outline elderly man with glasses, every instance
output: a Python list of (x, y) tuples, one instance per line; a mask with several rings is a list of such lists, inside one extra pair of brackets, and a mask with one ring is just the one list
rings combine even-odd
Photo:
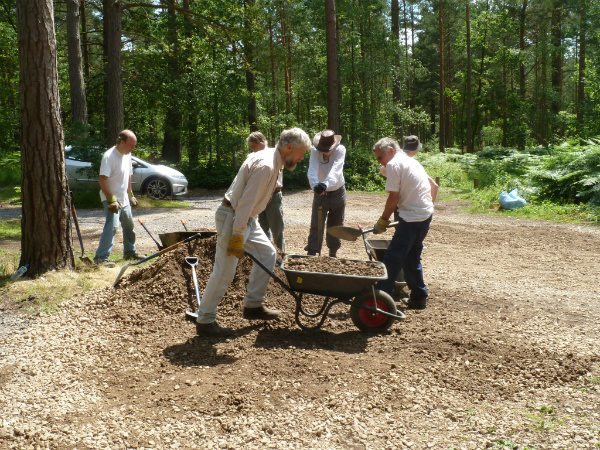
[(399, 221), (392, 239), (384, 255), (383, 261), (388, 273), (388, 278), (379, 282), (376, 287), (392, 296), (396, 279), (402, 270), (410, 293), (408, 304), (409, 309), (426, 309), (428, 292), (424, 282), (421, 255), (423, 248), (423, 242), (428, 233), (434, 210), (430, 178), (420, 163), (406, 153), (419, 150), (422, 146), (416, 136), (408, 136), (405, 140), (405, 146), (402, 152), (397, 141), (391, 138), (380, 139), (372, 149), (378, 162), (384, 167), (387, 179), (385, 189), (388, 195), (383, 212), (374, 226), (374, 234), (384, 233), (390, 223), (390, 216), (397, 210)]

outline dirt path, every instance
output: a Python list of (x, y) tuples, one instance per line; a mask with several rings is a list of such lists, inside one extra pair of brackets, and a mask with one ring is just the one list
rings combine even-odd
[[(406, 311), (407, 319), (394, 324), (389, 334), (373, 336), (359, 332), (349, 318), (349, 307), (336, 305), (319, 332), (302, 332), (294, 322), (292, 298), (273, 282), (269, 287), (268, 304), (284, 310), (283, 320), (267, 325), (243, 321), (240, 307), (250, 263), (244, 260), (219, 310), (219, 322), (236, 329), (238, 336), (225, 340), (196, 338), (194, 327), (182, 319), (185, 310), (193, 307), (190, 273), (181, 262), (186, 253), (200, 257), (199, 281), (205, 283), (211, 270), (212, 252), (209, 241), (183, 249), (126, 278), (119, 289), (106, 288), (72, 300), (57, 314), (42, 314), (34, 319), (18, 315), (0, 315), (11, 333), (0, 332), (0, 448), (98, 449), (102, 448), (279, 449), (480, 449), (484, 448), (591, 449), (600, 446), (600, 231), (595, 228), (492, 216), (462, 214), (458, 201), (439, 201), (422, 260), (431, 297), (426, 311)], [(192, 200), (196, 207), (179, 211), (135, 211), (153, 233), (180, 230), (182, 217), (190, 228), (212, 228), (213, 212), (222, 193), (207, 193)], [(310, 192), (284, 196), (287, 251), (302, 254), (308, 232)], [(346, 224), (372, 225), (383, 206), (384, 196), (373, 194), (349, 194)], [(95, 248), (103, 222), (97, 212), (79, 212), (88, 248)], [(338, 257), (366, 259), (362, 242), (344, 243)], [(157, 248), (140, 228), (138, 244), (141, 251), (154, 252)]]

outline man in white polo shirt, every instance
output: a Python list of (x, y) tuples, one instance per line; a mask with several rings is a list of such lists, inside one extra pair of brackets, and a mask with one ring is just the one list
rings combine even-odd
[[(392, 296), (395, 282), (402, 269), (404, 273), (404, 278), (410, 291), (408, 305), (409, 309), (425, 309), (428, 292), (424, 282), (421, 261), (424, 240), (428, 233), (434, 209), (432, 197), (432, 187), (427, 173), (420, 163), (401, 150), (398, 142), (391, 138), (382, 138), (374, 145), (373, 152), (378, 162), (386, 167), (387, 180), (385, 189), (388, 195), (383, 212), (374, 226), (374, 234), (383, 233), (389, 225), (391, 216), (396, 208), (400, 220), (390, 244), (384, 255), (383, 261), (388, 273), (388, 278), (379, 282), (376, 287)], [(405, 141), (410, 146), (414, 140), (419, 144), (417, 136), (408, 136)]]
[[(258, 214), (264, 210), (274, 192), (280, 170), (284, 167), (292, 171), (303, 158), (310, 145), (310, 139), (304, 131), (298, 128), (291, 128), (282, 132), (276, 148), (262, 150), (249, 155), (242, 165), (215, 214), (217, 237), (214, 267), (206, 286), (198, 309), (197, 326), (197, 333), (202, 336), (225, 336), (233, 334), (233, 330), (218, 325), (216, 321), (217, 307), (234, 278), (239, 258), (243, 257), (246, 250), (260, 260), (268, 269), (273, 270), (276, 262), (276, 250), (259, 224), (257, 218)], [(250, 275), (244, 302), (243, 317), (248, 320), (271, 320), (280, 317), (280, 311), (268, 309), (263, 304), (270, 275), (254, 262)]]

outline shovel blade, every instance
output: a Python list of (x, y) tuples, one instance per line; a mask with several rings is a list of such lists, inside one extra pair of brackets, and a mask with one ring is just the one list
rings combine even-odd
[(327, 227), (327, 233), (334, 237), (345, 240), (350, 241), (355, 241), (358, 237), (362, 236), (363, 232), (359, 229), (351, 227), (340, 226)]

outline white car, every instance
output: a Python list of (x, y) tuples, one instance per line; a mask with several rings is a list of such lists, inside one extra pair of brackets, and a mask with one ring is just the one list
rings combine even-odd
[[(155, 165), (136, 157), (132, 155), (133, 174), (132, 177), (132, 187), (135, 193), (145, 194), (154, 199), (163, 199), (170, 196), (184, 195), (187, 191), (188, 182), (184, 175), (175, 169), (162, 165)], [(66, 167), (69, 184), (69, 188), (74, 191), (91, 190), (99, 189), (99, 184), (97, 176), (92, 178), (89, 173), (92, 163), (80, 160), (71, 150), (71, 146), (67, 146), (65, 150), (66, 158)]]

